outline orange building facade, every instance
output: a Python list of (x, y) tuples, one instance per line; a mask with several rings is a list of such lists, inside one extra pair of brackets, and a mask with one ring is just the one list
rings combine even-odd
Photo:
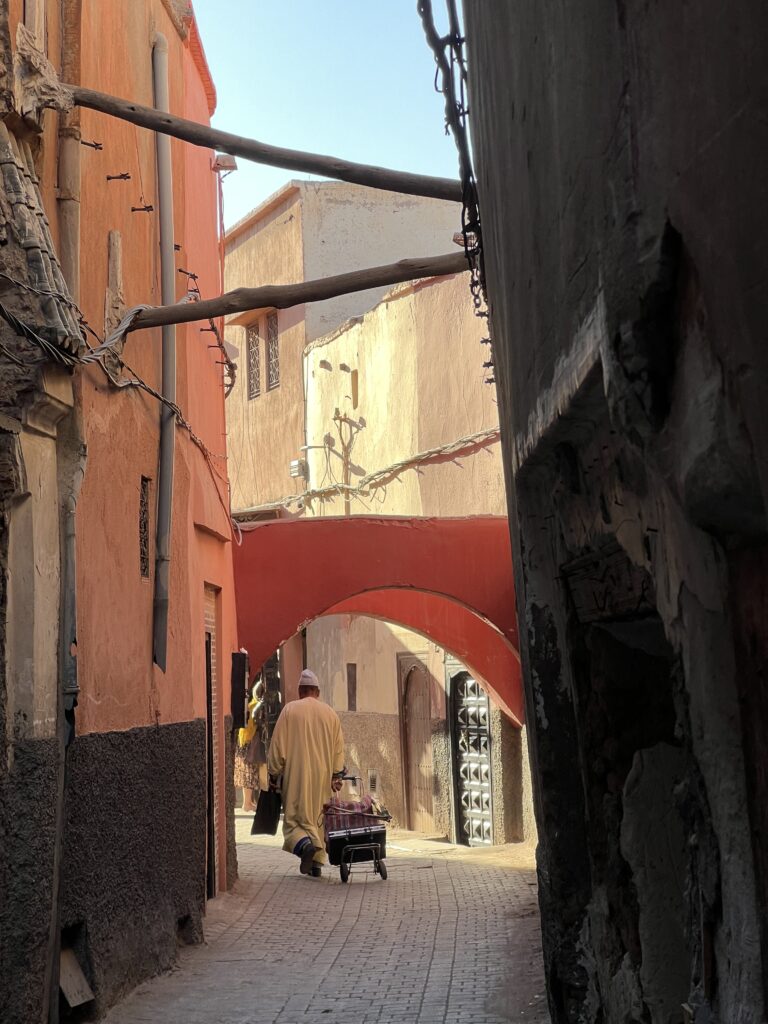
[[(182, 325), (175, 330), (176, 366), (163, 377), (161, 330), (128, 333), (117, 357), (67, 370), (43, 366), (33, 384), (47, 415), (45, 431), (19, 406), (19, 452), (28, 478), (25, 491), (8, 497), (8, 589), (5, 705), (10, 764), (30, 750), (41, 766), (40, 785), (8, 778), (5, 817), (17, 820), (24, 809), (41, 815), (38, 829), (24, 828), (6, 850), (3, 870), (12, 876), (27, 857), (36, 864), (23, 883), (35, 891), (25, 923), (19, 920), (24, 891), (0, 901), (0, 940), (17, 951), (4, 965), (11, 974), (0, 986), (0, 1018), (44, 1022), (57, 998), (58, 945), (71, 949), (95, 997), (89, 1011), (101, 1012), (143, 978), (172, 963), (179, 941), (200, 941), (205, 900), (232, 883), (237, 872), (232, 840), (228, 844), (230, 671), (236, 640), (224, 409), (226, 364), (218, 324)], [(55, 261), (89, 328), (88, 343), (95, 347), (133, 305), (168, 302), (168, 254), (161, 254), (160, 219), (169, 199), (159, 184), (155, 135), (125, 122), (78, 108), (69, 114), (41, 113), (37, 136), (31, 125), (11, 128), (28, 142)], [(89, 0), (10, 0), (10, 40), (36, 44), (64, 80), (155, 106), (159, 76), (167, 73), (168, 109), (181, 116), (208, 124), (217, 99), (189, 1), (137, 0), (118, 4)], [(212, 151), (170, 141), (170, 200), (173, 206), (172, 301), (218, 294), (222, 288), (217, 180)], [(162, 404), (152, 393), (167, 391), (172, 377), (179, 415), (172, 415), (172, 493), (167, 563), (158, 533)], [(158, 616), (158, 569), (168, 574), (167, 627)], [(23, 710), (26, 733), (10, 735)], [(74, 545), (66, 541), (74, 517)]]

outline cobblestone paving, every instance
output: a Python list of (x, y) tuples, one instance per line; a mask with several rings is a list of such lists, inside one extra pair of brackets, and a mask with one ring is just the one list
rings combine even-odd
[(539, 925), (531, 850), (517, 847), (471, 850), (400, 831), (388, 834), (388, 881), (361, 870), (342, 886), (336, 869), (326, 867), (322, 880), (300, 876), (297, 860), (280, 850), (278, 840), (250, 839), (250, 816), (238, 814), (240, 879), (233, 892), (210, 902), (205, 923), (206, 945), (183, 949), (176, 969), (143, 985), (108, 1015), (107, 1024), (349, 1024), (501, 1024), (511, 1021), (548, 1024), (542, 977)]

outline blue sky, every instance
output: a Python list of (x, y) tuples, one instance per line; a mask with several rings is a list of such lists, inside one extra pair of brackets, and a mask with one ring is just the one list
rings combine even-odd
[[(443, 133), (443, 99), (433, 90), (434, 62), (423, 35), (415, 0), (194, 0), (195, 12), (219, 98), (213, 126), (279, 145), (422, 173), (458, 177), (455, 143)], [(225, 220), (228, 227), (297, 173), (238, 160), (238, 170), (225, 179)]]

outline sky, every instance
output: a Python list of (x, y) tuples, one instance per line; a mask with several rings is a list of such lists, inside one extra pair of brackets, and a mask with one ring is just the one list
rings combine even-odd
[[(423, 34), (415, 0), (194, 0), (195, 13), (219, 100), (213, 126), (276, 145), (409, 171), (458, 178), (458, 166), (454, 142), (445, 133), (443, 98), (434, 91), (434, 61)], [(238, 169), (224, 179), (224, 217), (228, 228), (292, 178), (307, 176), (238, 159)]]

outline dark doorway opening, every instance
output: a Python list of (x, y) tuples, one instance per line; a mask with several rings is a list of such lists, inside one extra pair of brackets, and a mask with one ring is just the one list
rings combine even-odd
[(206, 823), (206, 894), (209, 899), (216, 896), (216, 836), (215, 813), (215, 777), (213, 707), (213, 649), (212, 634), (206, 630), (205, 635), (206, 697), (206, 781), (207, 802)]

